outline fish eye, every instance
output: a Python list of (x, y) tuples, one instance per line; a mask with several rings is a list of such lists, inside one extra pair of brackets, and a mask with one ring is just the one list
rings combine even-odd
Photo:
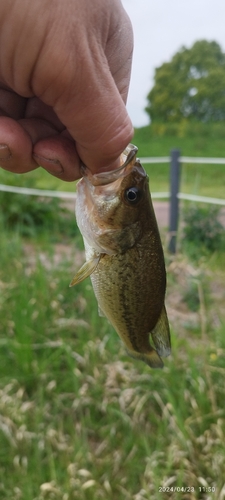
[(130, 204), (134, 204), (138, 202), (140, 200), (141, 196), (141, 192), (138, 188), (134, 187), (129, 187), (125, 192), (125, 198)]

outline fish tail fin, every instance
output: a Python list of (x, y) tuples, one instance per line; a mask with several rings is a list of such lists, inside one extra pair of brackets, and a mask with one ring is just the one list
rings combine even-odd
[(126, 348), (127, 352), (132, 358), (143, 361), (149, 366), (152, 368), (163, 368), (164, 364), (162, 360), (158, 354), (155, 349), (151, 348), (148, 352), (142, 353), (135, 351), (127, 349)]

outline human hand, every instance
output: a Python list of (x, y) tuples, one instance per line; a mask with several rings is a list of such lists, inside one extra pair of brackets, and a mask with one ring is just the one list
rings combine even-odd
[(0, 166), (12, 172), (23, 173), (35, 169), (40, 165), (53, 175), (67, 181), (72, 181), (80, 177), (80, 159), (93, 173), (118, 167), (120, 154), (132, 138), (133, 129), (125, 107), (129, 84), (132, 53), (132, 31), (130, 22), (123, 8), (120, 0), (47, 0), (38, 0), (34, 2), (27, 0), (0, 0)]

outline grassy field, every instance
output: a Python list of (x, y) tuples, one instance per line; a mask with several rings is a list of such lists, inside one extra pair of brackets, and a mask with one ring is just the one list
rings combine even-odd
[[(160, 125), (148, 126), (135, 130), (134, 143), (138, 146), (140, 157), (155, 156), (169, 156), (172, 149), (179, 149), (182, 156), (203, 157), (225, 157), (225, 126), (220, 124), (187, 124), (185, 123), (178, 126), (168, 126)], [(225, 165), (189, 164), (182, 164), (181, 189), (182, 192), (208, 196), (224, 198), (225, 174)], [(157, 164), (155, 165), (144, 165), (150, 177), (151, 191), (168, 191), (169, 181), (169, 170), (167, 164)]]
[[(98, 316), (97, 307), (89, 279), (74, 288), (68, 288), (72, 277), (84, 261), (82, 240), (76, 226), (74, 215), (61, 208), (56, 200), (46, 203), (33, 197), (21, 197), (9, 194), (0, 194), (1, 207), (0, 224), (0, 500), (225, 500), (225, 388), (224, 384), (225, 370), (225, 250), (207, 252), (196, 243), (184, 248), (180, 231), (177, 256), (167, 255), (167, 234), (161, 233), (165, 250), (168, 282), (166, 302), (172, 335), (172, 355), (166, 359), (164, 370), (155, 371), (127, 356), (118, 337), (106, 319)], [(180, 147), (183, 155), (202, 156), (225, 156), (225, 147), (222, 128), (200, 129), (198, 135), (182, 125), (181, 129), (145, 128), (136, 131), (134, 141), (139, 147), (140, 156), (168, 155), (171, 147)], [(224, 197), (225, 167), (196, 167), (204, 172), (204, 176), (192, 166), (184, 169), (182, 181), (185, 188), (195, 192)], [(66, 185), (39, 169), (26, 176), (17, 176), (0, 170), (0, 182), (5, 183), (74, 191), (74, 183)], [(167, 190), (168, 167), (156, 165), (149, 170), (150, 181), (154, 191)], [(199, 236), (198, 226), (192, 228), (193, 238)], [(206, 226), (210, 237), (213, 221), (211, 217), (211, 226)]]
[(224, 254), (214, 254), (199, 258), (195, 264), (182, 254), (173, 257), (166, 255), (168, 278), (167, 306), (172, 332), (172, 355), (166, 359), (164, 370), (153, 371), (141, 362), (136, 362), (127, 357), (118, 337), (106, 320), (98, 316), (96, 302), (88, 279), (72, 290), (68, 285), (73, 275), (84, 259), (81, 240), (73, 218), (74, 236), (69, 238), (47, 227), (30, 238), (22, 238), (17, 230), (9, 231), (1, 224), (0, 252), (1, 258), (0, 283), (0, 499), (5, 500), (149, 500), (181, 499), (186, 500), (223, 500), (225, 496), (225, 394), (224, 381), (225, 371)]

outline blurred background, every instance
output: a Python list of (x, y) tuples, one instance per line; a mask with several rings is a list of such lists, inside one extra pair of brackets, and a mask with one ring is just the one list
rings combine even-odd
[(164, 0), (158, 0), (157, 2), (142, 0), (122, 0), (123, 5), (129, 16), (132, 22), (134, 33), (134, 54), (132, 75), (128, 101), (128, 110), (135, 127), (141, 127), (149, 123), (149, 117), (144, 111), (146, 104), (146, 97), (153, 85), (155, 69), (164, 63), (170, 61), (173, 55), (180, 50), (183, 45), (189, 48), (198, 40), (204, 39), (210, 41), (215, 40), (221, 47), (222, 51), (225, 51), (225, 35), (224, 28), (225, 6), (223, 0), (208, 1), (200, 0), (194, 0), (179, 2), (179, 0), (171, 0), (167, 2)]
[[(128, 109), (135, 126), (134, 142), (137, 146), (150, 180), (150, 186), (164, 250), (167, 273), (166, 305), (171, 328), (172, 355), (165, 359), (164, 370), (152, 370), (146, 365), (128, 357), (117, 335), (106, 319), (98, 316), (98, 308), (89, 279), (70, 289), (69, 282), (85, 260), (82, 239), (76, 224), (74, 209), (76, 184), (62, 182), (39, 169), (25, 175), (14, 175), (0, 169), (0, 465), (0, 500), (178, 500), (225, 500), (225, 494), (225, 284), (225, 56), (224, 5), (222, 0), (168, 1), (122, 0), (134, 26), (135, 50)], [(173, 235), (170, 228), (171, 192), (171, 149), (179, 150), (179, 173), (177, 214), (178, 223)], [(176, 236), (176, 251), (169, 251), (169, 242)]]

